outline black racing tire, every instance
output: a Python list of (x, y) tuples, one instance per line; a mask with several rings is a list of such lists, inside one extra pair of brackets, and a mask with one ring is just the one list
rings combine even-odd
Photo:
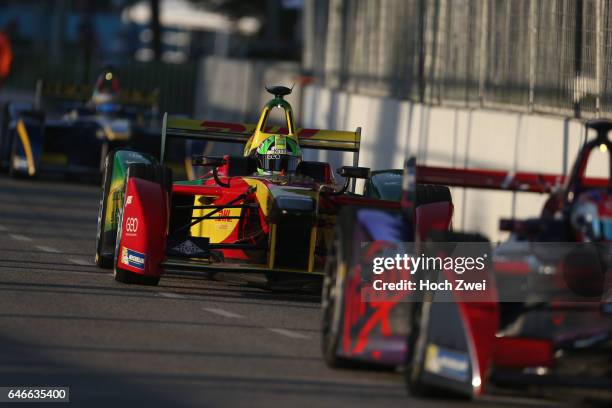
[(418, 184), (416, 190), (416, 200), (415, 207), (426, 204), (441, 202), (447, 202), (452, 203), (452, 198), (451, 193), (449, 187), (440, 185), (422, 184)]
[[(322, 293), (322, 331), (321, 344), (324, 360), (329, 367), (336, 368), (353, 368), (357, 363), (337, 355), (337, 350), (340, 339), (340, 334), (343, 318), (343, 301), (345, 289), (345, 283), (344, 279), (350, 269), (352, 253), (352, 240), (357, 212), (357, 208), (345, 207), (338, 214), (333, 243), (327, 256), (324, 274)], [(346, 271), (340, 271), (343, 267)]]
[[(440, 389), (430, 385), (423, 384), (420, 380), (420, 372), (422, 369), (420, 362), (424, 362), (424, 355), (425, 351), (423, 335), (423, 330), (427, 330), (427, 323), (429, 319), (429, 311), (432, 303), (427, 301), (427, 294), (424, 302), (413, 303), (410, 312), (410, 333), (407, 337), (407, 348), (405, 376), (405, 383), (408, 390), (413, 396), (428, 398), (443, 395), (450, 398), (463, 399), (469, 399), (470, 397), (463, 394), (455, 393), (445, 389)], [(467, 233), (447, 231), (440, 231), (430, 236), (429, 239), (436, 242), (446, 242), (450, 243), (467, 242), (491, 242), (487, 237), (477, 233)]]
[(430, 304), (422, 302), (416, 303), (411, 304), (410, 319), (410, 331), (407, 337), (407, 350), (405, 376), (405, 382), (408, 390), (411, 395), (419, 397), (431, 397), (435, 395), (435, 388), (424, 384), (420, 381), (420, 372), (422, 368), (414, 364), (415, 361), (423, 361), (424, 357), (424, 345), (417, 346), (421, 336), (423, 323), (427, 316)]
[[(134, 284), (156, 286), (160, 282), (160, 277), (145, 276), (133, 273), (118, 266), (118, 259), (121, 241), (123, 218), (123, 209), (125, 205), (125, 193), (124, 195), (124, 202), (118, 214), (118, 225), (115, 243), (114, 259), (113, 263), (114, 267), (114, 279), (118, 282), (128, 284)], [(161, 165), (157, 165), (141, 163), (135, 163), (129, 165), (126, 176), (126, 183), (131, 178), (139, 178), (159, 184), (170, 193), (172, 182), (172, 174), (171, 170)]]
[(9, 142), (9, 131), (10, 115), (9, 108), (10, 102), (5, 102), (2, 107), (2, 111), (0, 121), (0, 170), (7, 170), (9, 163), (11, 154), (10, 154), (12, 147), (11, 148), (12, 143)]
[[(104, 161), (104, 167), (102, 175), (101, 193), (97, 223), (95, 263), (101, 268), (107, 269), (111, 269), (113, 265), (115, 244), (116, 230), (112, 230), (105, 234), (104, 231), (104, 218), (107, 210), (110, 187), (112, 180), (112, 175), (115, 152), (111, 151), (106, 157)], [(104, 251), (105, 247), (110, 248), (113, 252)]]

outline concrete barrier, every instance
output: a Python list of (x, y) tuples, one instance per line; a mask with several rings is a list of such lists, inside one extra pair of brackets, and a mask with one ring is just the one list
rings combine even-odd
[[(406, 155), (416, 155), (421, 164), (467, 168), (501, 169), (513, 171), (532, 171), (562, 174), (567, 173), (584, 138), (584, 131), (581, 122), (558, 117), (488, 110), (480, 110), (446, 107), (430, 107), (405, 101), (340, 92), (317, 86), (307, 86), (304, 91), (303, 105), (304, 123), (309, 127), (350, 130), (362, 126), (362, 150), (359, 164), (373, 169), (400, 168)], [(455, 216), (453, 226), (457, 229), (483, 232), (494, 241), (503, 240), (506, 236), (498, 231), (499, 218), (521, 218), (539, 215), (546, 196), (532, 193), (517, 193), (454, 188)], [(336, 166), (350, 163), (350, 156), (336, 153), (319, 152), (310, 154), (309, 159), (329, 160)], [(590, 175), (607, 177), (607, 159), (600, 157), (589, 170)]]

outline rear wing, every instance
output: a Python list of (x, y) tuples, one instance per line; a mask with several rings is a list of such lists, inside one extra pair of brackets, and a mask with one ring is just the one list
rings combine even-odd
[[(87, 101), (91, 96), (93, 91), (93, 87), (88, 85), (71, 84), (63, 83), (51, 83), (38, 80), (36, 86), (36, 100), (37, 106), (41, 106), (41, 102), (43, 98), (57, 99), (79, 101)], [(147, 91), (132, 89), (121, 89), (118, 103), (125, 105), (137, 107), (149, 107), (153, 109), (157, 107), (159, 102), (159, 90), (155, 89), (151, 91)]]
[[(160, 159), (163, 163), (167, 140), (171, 138), (178, 138), (245, 144), (256, 128), (256, 124), (233, 123), (170, 117), (166, 113), (163, 118), (161, 154)], [(310, 149), (342, 151), (353, 153), (353, 165), (358, 167), (361, 133), (361, 128), (357, 128), (355, 132), (299, 128), (295, 130), (299, 140), (300, 147)], [(287, 134), (287, 129), (280, 127), (266, 127), (265, 132), (272, 133)]]
[[(498, 170), (464, 169), (424, 166), (416, 166), (417, 182), (431, 184), (438, 184), (455, 187), (486, 189), (522, 192), (545, 193), (551, 193), (558, 189), (566, 183), (567, 177), (563, 175), (527, 172), (517, 172)], [(585, 177), (582, 181), (582, 185), (594, 188), (607, 188), (609, 179)]]
[(565, 181), (565, 176), (561, 175), (524, 172), (516, 172), (499, 170), (465, 169), (424, 166), (416, 166), (417, 181), (420, 183), (433, 184), (438, 184), (457, 187), (488, 189), (542, 193), (549, 193), (562, 185)]

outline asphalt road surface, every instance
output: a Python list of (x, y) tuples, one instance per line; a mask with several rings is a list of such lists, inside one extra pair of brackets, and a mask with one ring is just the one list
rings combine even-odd
[(506, 407), (559, 406), (559, 402), (512, 396), (491, 396), (477, 402), (413, 399), (406, 394), (400, 374), (391, 372), (329, 370), (321, 359), (319, 346), (320, 300), (317, 295), (273, 293), (238, 282), (212, 281), (204, 278), (173, 275), (165, 276), (157, 287), (127, 286), (114, 282), (109, 271), (96, 268), (93, 260), (99, 188), (94, 185), (72, 184), (59, 181), (36, 181), (16, 180), (0, 175), (0, 386), (71, 386), (71, 405), (88, 406), (227, 406), (297, 407), (301, 406), (398, 407), (485, 406)]

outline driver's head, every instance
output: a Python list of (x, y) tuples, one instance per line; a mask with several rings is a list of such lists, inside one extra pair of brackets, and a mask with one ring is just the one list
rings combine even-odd
[(98, 77), (95, 83), (92, 98), (92, 103), (97, 106), (98, 105), (113, 103), (117, 103), (119, 99), (120, 87), (118, 78), (116, 73), (112, 67), (106, 67)]
[(574, 229), (578, 233), (577, 240), (612, 242), (612, 196), (604, 189), (594, 189), (580, 194), (576, 200), (570, 216), (570, 220)]
[(297, 166), (301, 160), (301, 151), (297, 142), (292, 138), (285, 135), (275, 135), (267, 138), (255, 151), (255, 155), (258, 164), (257, 166), (259, 174), (278, 174), (282, 175), (295, 173)]

